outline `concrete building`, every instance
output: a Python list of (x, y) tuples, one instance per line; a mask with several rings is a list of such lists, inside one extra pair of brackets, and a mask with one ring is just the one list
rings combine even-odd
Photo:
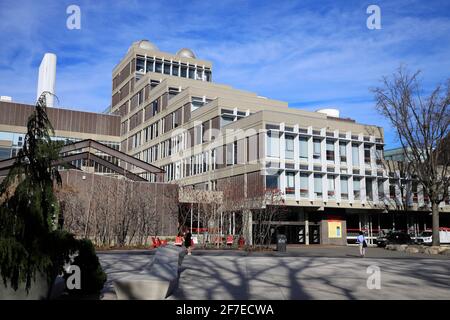
[[(212, 82), (212, 62), (198, 59), (190, 49), (183, 49), (175, 54), (162, 52), (151, 42), (143, 40), (133, 43), (125, 56), (113, 70), (112, 97), (111, 112), (121, 116), (121, 150), (165, 169), (165, 181), (207, 190), (233, 189), (229, 193), (239, 206), (228, 212), (229, 216), (224, 219), (234, 226), (228, 229), (245, 235), (248, 241), (252, 241), (252, 221), (257, 211), (269, 204), (242, 205), (242, 199), (253, 199), (270, 190), (280, 190), (283, 196), (284, 213), (277, 223), (277, 232), (286, 234), (290, 243), (347, 244), (360, 229), (366, 230), (371, 243), (381, 229), (397, 228), (417, 232), (430, 226), (431, 218), (425, 213), (428, 209), (422, 195), (410, 198), (416, 205), (410, 209), (416, 213), (407, 217), (395, 218), (393, 201), (390, 197), (390, 178), (383, 164), (383, 128), (357, 123), (353, 120), (341, 118), (338, 110), (328, 109), (312, 112), (289, 108), (287, 103), (262, 97), (255, 94)], [(442, 211), (448, 212), (449, 208), (443, 204)]]

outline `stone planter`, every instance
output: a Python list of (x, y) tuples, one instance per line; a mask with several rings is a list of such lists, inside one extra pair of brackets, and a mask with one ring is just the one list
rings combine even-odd
[(35, 279), (31, 286), (30, 290), (28, 294), (25, 288), (25, 284), (21, 284), (17, 290), (14, 290), (9, 284), (7, 281), (8, 287), (5, 288), (3, 281), (0, 285), (0, 300), (42, 300), (47, 298), (49, 286), (47, 282), (47, 277), (42, 273), (36, 273)]

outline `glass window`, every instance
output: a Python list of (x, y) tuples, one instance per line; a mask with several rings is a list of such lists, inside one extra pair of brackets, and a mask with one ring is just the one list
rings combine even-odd
[(169, 62), (165, 62), (164, 65), (164, 74), (170, 75), (170, 64)]
[(370, 145), (366, 144), (364, 144), (364, 160), (366, 164), (370, 164), (371, 160), (371, 153), (370, 149), (371, 149)]
[(279, 157), (279, 133), (275, 131), (269, 131), (267, 134), (267, 156), (272, 157)]
[(321, 198), (322, 196), (322, 176), (319, 174), (314, 174), (314, 190), (316, 198)]
[(278, 189), (278, 185), (279, 177), (278, 175), (267, 175), (266, 178), (266, 189)]
[(352, 144), (352, 162), (353, 166), (359, 166), (359, 148), (358, 144)]
[(11, 148), (0, 147), (0, 160), (9, 159), (11, 156)]
[(160, 61), (156, 61), (155, 66), (155, 72), (158, 73), (162, 73), (162, 62)]
[(308, 158), (308, 138), (304, 137), (300, 137), (299, 140), (299, 150), (300, 158), (303, 159), (307, 160)]
[(328, 197), (330, 198), (334, 198), (335, 196), (335, 176), (330, 175), (329, 174), (327, 178), (328, 182)]
[(358, 178), (354, 177), (353, 180), (354, 197), (355, 200), (359, 200), (360, 198), (360, 178)]
[(174, 76), (178, 76), (179, 74), (179, 65), (177, 64), (173, 64), (172, 67), (172, 75)]
[(339, 149), (340, 161), (341, 163), (345, 163), (347, 162), (346, 151), (346, 143), (344, 142), (340, 142), (339, 145)]
[(335, 157), (334, 152), (334, 142), (332, 141), (327, 140), (326, 143), (326, 156), (328, 161), (334, 161)]
[(154, 64), (154, 60), (152, 59), (148, 59), (147, 62), (146, 68), (146, 72), (153, 72), (154, 70), (153, 68)]
[(191, 79), (195, 79), (195, 69), (190, 67), (189, 70), (189, 78)]
[(136, 71), (141, 72), (145, 72), (145, 59), (141, 58), (137, 58), (136, 61)]
[(226, 158), (227, 162), (227, 166), (231, 166), (233, 163), (233, 143), (231, 143), (226, 145), (226, 151), (227, 153)]
[(294, 136), (288, 135), (286, 135), (285, 138), (285, 158), (288, 159), (294, 159)]
[(212, 78), (211, 73), (211, 71), (207, 70), (205, 71), (206, 81), (211, 82)]
[(286, 194), (295, 194), (295, 173), (293, 172), (286, 172)]
[(181, 68), (181, 77), (182, 77), (186, 78), (187, 76), (187, 67), (182, 65)]
[(345, 200), (348, 199), (348, 177), (341, 176), (340, 179), (341, 194), (341, 198)]
[(365, 178), (366, 180), (366, 198), (371, 201), (373, 201), (373, 192), (372, 179), (370, 178)]
[(320, 139), (313, 139), (313, 158), (316, 159), (320, 159), (321, 157), (321, 143)]
[(228, 124), (233, 122), (234, 120), (234, 116), (230, 115), (222, 115), (221, 118), (221, 125), (220, 123), (221, 127), (222, 127)]
[(300, 176), (300, 196), (303, 197), (308, 197), (308, 185), (309, 175), (306, 173), (301, 173)]

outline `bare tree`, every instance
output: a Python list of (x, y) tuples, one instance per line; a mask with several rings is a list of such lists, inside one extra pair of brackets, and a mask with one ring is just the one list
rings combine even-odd
[(439, 85), (427, 96), (423, 97), (423, 91), (420, 80), (418, 78), (419, 72), (411, 74), (402, 67), (390, 78), (384, 76), (381, 87), (373, 89), (376, 101), (376, 106), (379, 112), (388, 119), (397, 132), (398, 138), (407, 156), (406, 161), (410, 162), (412, 171), (423, 188), (425, 194), (431, 202), (432, 218), (433, 245), (439, 245), (439, 204), (448, 197), (449, 179), (448, 173), (450, 160), (448, 149), (445, 144), (449, 135), (450, 111), (449, 107), (450, 101), (450, 79), (444, 87)]
[(267, 189), (263, 191), (263, 195), (261, 199), (263, 208), (255, 211), (254, 221), (255, 235), (255, 239), (254, 244), (256, 245), (268, 247), (271, 241), (271, 230), (273, 225), (273, 221), (277, 220), (280, 216), (285, 210), (285, 205), (284, 196), (282, 192), (278, 189)]

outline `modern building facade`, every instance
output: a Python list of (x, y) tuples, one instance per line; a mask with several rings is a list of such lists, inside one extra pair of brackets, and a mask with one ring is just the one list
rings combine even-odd
[[(347, 244), (360, 229), (366, 230), (371, 242), (380, 230), (395, 228), (418, 232), (431, 225), (431, 218), (424, 212), (428, 211), (423, 195), (411, 196), (413, 214), (399, 218), (393, 212), (398, 192), (390, 187), (390, 177), (383, 163), (383, 128), (357, 123), (353, 120), (339, 117), (339, 112), (333, 109), (313, 112), (289, 108), (286, 102), (272, 100), (255, 94), (212, 82), (212, 64), (208, 61), (197, 59), (190, 49), (182, 49), (175, 55), (163, 52), (150, 42), (144, 40), (133, 43), (125, 56), (113, 70), (112, 97), (111, 112), (121, 116), (121, 151), (165, 169), (165, 181), (199, 189), (223, 191), (241, 205), (229, 212), (231, 225), (238, 214), (242, 223), (236, 232), (242, 233), (252, 242), (252, 217), (262, 207), (249, 200), (243, 205), (242, 199), (253, 199), (270, 190), (277, 190), (282, 193), (284, 213), (276, 223), (278, 232), (287, 234), (289, 243)], [(449, 208), (443, 204), (442, 211), (448, 212)]]
[[(57, 108), (48, 108), (47, 113), (54, 128), (55, 134), (54, 139), (64, 141), (67, 143), (79, 141), (87, 139), (92, 139), (118, 150), (120, 146), (120, 117), (114, 115), (102, 114)], [(18, 150), (22, 148), (27, 130), (26, 126), (28, 118), (34, 109), (33, 105), (18, 103), (11, 101), (0, 101), (0, 160), (11, 158), (16, 156)], [(106, 168), (96, 164), (94, 168), (94, 172), (113, 173)], [(109, 161), (116, 162), (113, 157), (101, 154), (98, 154)], [(80, 163), (77, 167), (82, 167)]]

